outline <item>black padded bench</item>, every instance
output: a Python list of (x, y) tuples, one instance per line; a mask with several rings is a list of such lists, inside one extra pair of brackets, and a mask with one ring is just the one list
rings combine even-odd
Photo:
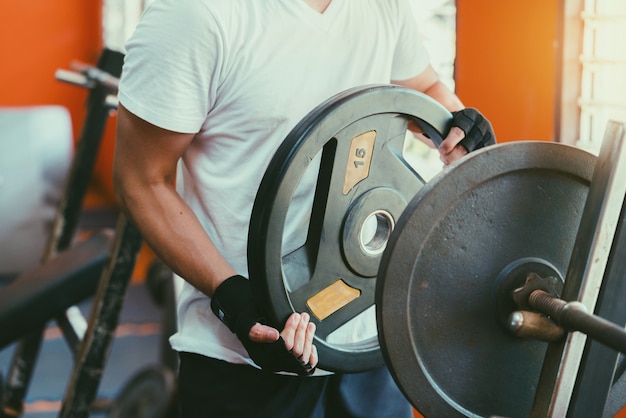
[(109, 258), (114, 237), (113, 231), (105, 231), (98, 232), (67, 250), (62, 252), (48, 262), (17, 276), (11, 283), (0, 289), (0, 349), (30, 332), (42, 327), (50, 320), (62, 314), (65, 310), (94, 295), (98, 286), (102, 271)]

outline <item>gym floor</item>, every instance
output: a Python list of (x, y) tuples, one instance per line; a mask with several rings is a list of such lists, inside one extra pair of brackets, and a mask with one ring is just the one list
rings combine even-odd
[[(118, 397), (129, 380), (144, 368), (160, 363), (161, 326), (162, 310), (152, 299), (143, 281), (134, 280), (129, 288), (109, 356), (100, 385), (98, 400), (111, 401)], [(73, 365), (70, 351), (58, 328), (52, 321), (45, 332), (45, 340), (42, 346), (26, 398), (24, 418), (50, 418), (57, 417)], [(6, 377), (14, 349), (13, 345), (0, 351), (0, 372)], [(90, 299), (78, 306), (84, 317), (88, 319), (91, 303)], [(92, 414), (96, 417), (105, 414)]]

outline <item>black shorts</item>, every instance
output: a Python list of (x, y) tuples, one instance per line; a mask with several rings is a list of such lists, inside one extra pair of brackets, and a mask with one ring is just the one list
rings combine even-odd
[(178, 390), (182, 418), (202, 418), (215, 417), (220, 418), (235, 417), (239, 418), (250, 417), (260, 418), (264, 417), (281, 418), (308, 417), (312, 415), (318, 401), (323, 394), (329, 377), (301, 377), (276, 374), (262, 371), (251, 366), (234, 364), (189, 353), (180, 353), (180, 364)]

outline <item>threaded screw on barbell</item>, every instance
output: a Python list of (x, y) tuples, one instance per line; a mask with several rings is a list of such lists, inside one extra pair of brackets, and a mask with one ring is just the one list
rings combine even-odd
[(613, 349), (626, 354), (626, 330), (619, 326), (596, 315), (589, 314), (583, 304), (577, 301), (567, 302), (549, 294), (542, 290), (535, 290), (529, 295), (528, 302), (530, 307), (550, 317), (562, 327), (567, 330), (572, 331), (579, 331), (584, 333), (595, 340)]

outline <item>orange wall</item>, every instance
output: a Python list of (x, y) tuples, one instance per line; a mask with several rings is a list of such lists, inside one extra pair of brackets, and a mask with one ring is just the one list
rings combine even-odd
[(56, 81), (54, 77), (55, 71), (60, 68), (67, 69), (73, 60), (95, 63), (101, 51), (101, 6), (99, 1), (71, 0), (57, 1), (22, 0), (18, 1), (1, 1), (0, 6), (0, 78), (2, 85), (0, 92), (0, 106), (21, 106), (47, 104), (64, 105), (71, 112), (75, 138), (79, 134), (84, 112), (84, 104), (87, 91)]
[(519, 1), (457, 0), (457, 42), (456, 81), (457, 93), (466, 105), (479, 108), (491, 120), (498, 141), (529, 139), (554, 140), (556, 76), (556, 53), (558, 1), (535, 0)]
[[(89, 92), (85, 89), (57, 81), (54, 76), (57, 69), (69, 69), (73, 60), (95, 65), (102, 51), (102, 6), (100, 1), (70, 0), (52, 2), (38, 0), (0, 1), (0, 79), (2, 83), (0, 90), (0, 106), (26, 106), (51, 104), (65, 106), (71, 115), (75, 140), (79, 137), (85, 115), (85, 103)], [(87, 199), (87, 205), (109, 205), (113, 202), (110, 178), (115, 118), (111, 117), (107, 124), (105, 136), (94, 174), (94, 182)], [(145, 269), (153, 257), (151, 251), (144, 244), (132, 279), (136, 281), (145, 277)]]

